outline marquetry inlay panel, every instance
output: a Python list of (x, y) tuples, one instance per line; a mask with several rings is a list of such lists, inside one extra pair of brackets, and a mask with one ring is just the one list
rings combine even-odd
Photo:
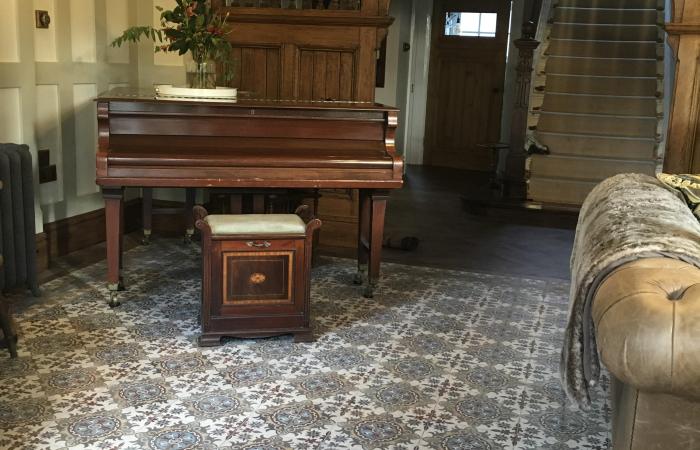
[(223, 305), (240, 305), (291, 304), (293, 300), (293, 251), (280, 251), (278, 252), (223, 252), (223, 259), (224, 274), (223, 279)]

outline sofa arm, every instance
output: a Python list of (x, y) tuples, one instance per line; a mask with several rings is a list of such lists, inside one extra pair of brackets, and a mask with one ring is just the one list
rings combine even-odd
[(621, 381), (631, 385), (642, 391), (659, 392), (700, 399), (700, 269), (681, 261), (668, 258), (648, 258), (626, 264), (612, 272), (600, 285), (593, 300), (592, 313), (596, 331), (597, 346), (601, 359), (610, 372)]

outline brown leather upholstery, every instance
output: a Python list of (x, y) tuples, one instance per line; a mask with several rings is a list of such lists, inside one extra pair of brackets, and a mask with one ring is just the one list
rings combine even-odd
[(598, 288), (592, 306), (592, 314), (596, 329), (597, 346), (603, 363), (613, 375), (612, 405), (613, 409), (613, 443), (615, 449), (700, 449), (700, 269), (681, 261), (668, 258), (648, 258), (625, 264), (609, 275)]
[(622, 382), (631, 384), (642, 390), (688, 396), (700, 399), (700, 285), (700, 270), (684, 262), (665, 258), (641, 259), (624, 265), (609, 276), (598, 289), (592, 310), (599, 350), (603, 362)]

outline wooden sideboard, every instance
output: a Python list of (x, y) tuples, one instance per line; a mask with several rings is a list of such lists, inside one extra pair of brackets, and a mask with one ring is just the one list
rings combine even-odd
[[(239, 6), (226, 6), (226, 0), (213, 0), (214, 7), (228, 15), (233, 28), (230, 39), (234, 47), (232, 65), (234, 73), (231, 85), (256, 98), (310, 100), (329, 100), (374, 102), (378, 52), (393, 20), (388, 14), (390, 0), (363, 0), (353, 4), (355, 9), (283, 9), (279, 7), (245, 7), (259, 2), (229, 2)], [(357, 241), (357, 224), (359, 212), (359, 195), (356, 190), (346, 189), (323, 190), (319, 202), (319, 216), (324, 224), (321, 234), (321, 246), (355, 248)], [(329, 8), (340, 8), (345, 3), (329, 2)], [(317, 7), (323, 2), (306, 2)], [(269, 6), (280, 2), (263, 2)]]

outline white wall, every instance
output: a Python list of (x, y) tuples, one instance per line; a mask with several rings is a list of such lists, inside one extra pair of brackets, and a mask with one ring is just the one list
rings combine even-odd
[(423, 160), (427, 99), (430, 52), (430, 41), (433, 4), (433, 0), (413, 0), (410, 39), (412, 49), (409, 62), (409, 76), (407, 84), (406, 119), (406, 127), (404, 131), (404, 149), (405, 159), (408, 164), (422, 164)]
[(398, 107), (401, 111), (399, 115), (399, 130), (397, 134), (397, 151), (402, 154), (404, 150), (404, 132), (407, 126), (406, 121), (406, 106), (408, 90), (410, 52), (403, 49), (404, 43), (410, 43), (411, 37), (412, 11), (412, 1), (393, 0), (389, 13), (395, 20), (389, 30), (387, 41), (387, 54), (385, 88), (376, 88), (376, 102)]

